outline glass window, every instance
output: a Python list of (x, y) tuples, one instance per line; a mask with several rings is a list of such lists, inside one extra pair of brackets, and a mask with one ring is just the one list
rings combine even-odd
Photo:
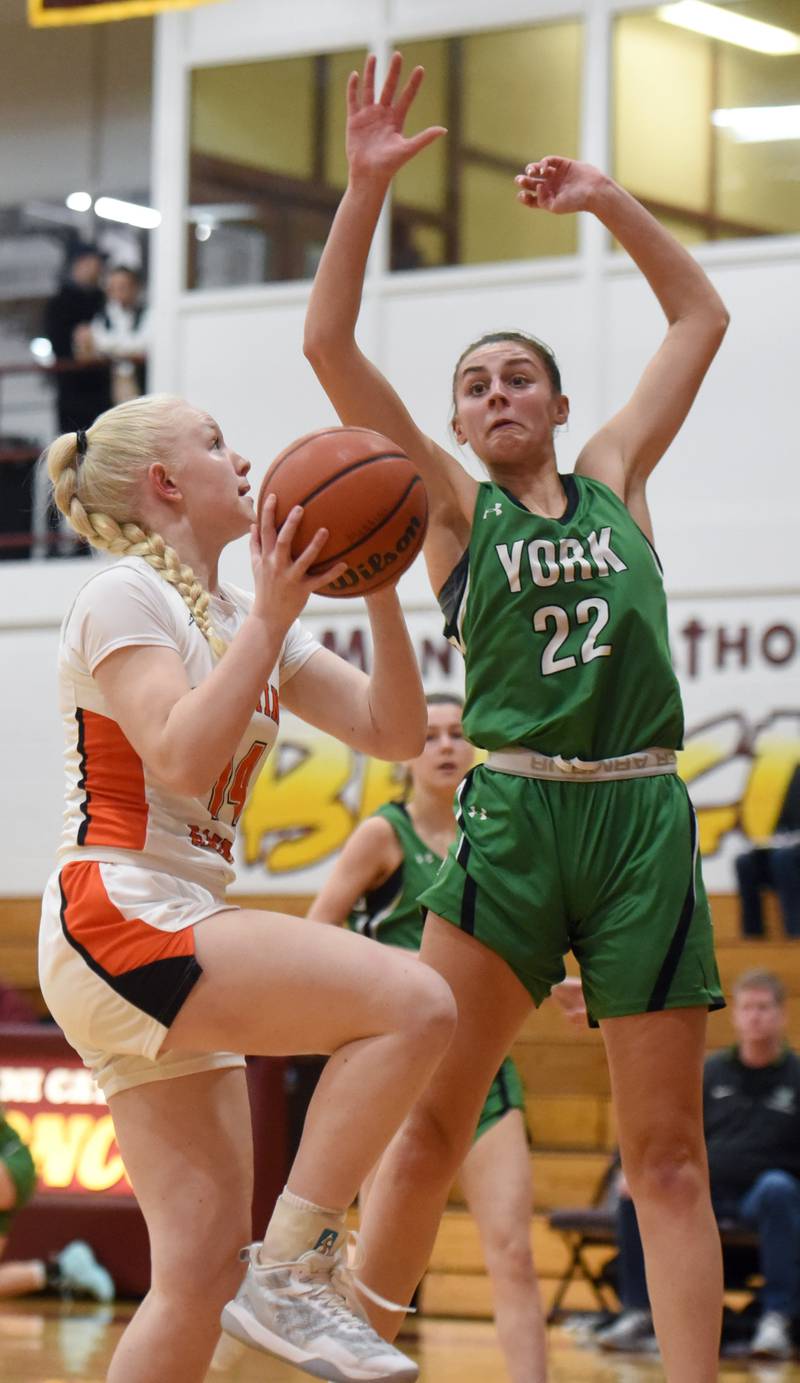
[[(745, 0), (728, 10), (719, 6), (718, 38), (685, 27), (693, 13), (679, 3), (663, 4), (649, 11), (617, 18), (614, 29), (614, 175), (686, 243), (738, 237), (800, 232), (800, 4), (795, 0)], [(767, 54), (751, 45), (765, 43), (787, 51)], [(749, 31), (734, 20), (759, 20), (761, 27)]]
[(449, 133), (402, 170), (395, 181), (392, 221), (392, 268), (507, 261), (576, 252), (576, 218), (540, 216), (517, 203), (513, 178), (530, 160), (552, 152), (575, 158), (579, 145), (582, 26), (569, 22), (402, 44), (407, 70), (419, 63), (426, 68), (426, 78), (411, 117), (410, 130), (443, 123)]
[(190, 287), (217, 287), (312, 277), (346, 181), (344, 146), (345, 90), (348, 72), (364, 63), (362, 50), (197, 69), (192, 74), (191, 102), (188, 237), (188, 281)]
[[(403, 44), (407, 72), (421, 62), (427, 73), (408, 127), (416, 129), (434, 123), (447, 125), (449, 133), (402, 170), (395, 183), (391, 227), (391, 266), (396, 269), (496, 261), (573, 253), (576, 248), (576, 219), (535, 215), (516, 202), (513, 177), (528, 161), (547, 152), (578, 155), (582, 25), (570, 22)], [(347, 179), (344, 143), (346, 80), (350, 71), (363, 65), (363, 50), (197, 69), (192, 75), (188, 245), (189, 287), (213, 287), (311, 277)]]

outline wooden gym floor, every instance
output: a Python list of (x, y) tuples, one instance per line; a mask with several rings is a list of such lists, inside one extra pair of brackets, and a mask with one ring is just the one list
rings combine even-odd
[[(0, 1302), (0, 1376), (5, 1383), (103, 1383), (112, 1351), (133, 1308), (123, 1303), (110, 1307), (64, 1305), (53, 1300), (30, 1299)], [(506, 1376), (491, 1323), (453, 1319), (429, 1319), (410, 1325), (401, 1343), (403, 1348), (420, 1362), (422, 1383), (504, 1383)], [(644, 1356), (604, 1355), (561, 1327), (551, 1331), (551, 1383), (653, 1383), (664, 1376), (657, 1359)], [(210, 1372), (208, 1383), (300, 1383), (305, 1375), (262, 1354), (245, 1350), (226, 1372)], [(719, 1369), (723, 1383), (800, 1383), (800, 1366), (723, 1360)]]

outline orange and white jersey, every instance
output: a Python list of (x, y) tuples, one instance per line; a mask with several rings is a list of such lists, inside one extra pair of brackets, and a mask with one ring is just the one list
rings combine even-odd
[[(84, 859), (133, 864), (193, 881), (219, 895), (234, 878), (232, 850), (236, 826), (257, 773), (276, 740), (279, 718), (279, 689), (321, 646), (295, 621), (286, 636), (278, 662), (260, 696), (248, 726), (232, 758), (207, 796), (201, 799), (171, 793), (150, 772), (114, 720), (92, 674), (106, 656), (121, 648), (145, 644), (172, 648), (179, 654), (193, 688), (210, 675), (214, 664), (211, 651), (179, 594), (141, 558), (129, 557), (103, 568), (90, 578), (79, 593), (62, 626), (59, 656), (60, 704), (66, 740), (66, 802), (64, 828), (58, 854), (59, 867)], [(252, 596), (227, 584), (210, 601), (209, 613), (218, 634), (229, 643), (251, 607)]]

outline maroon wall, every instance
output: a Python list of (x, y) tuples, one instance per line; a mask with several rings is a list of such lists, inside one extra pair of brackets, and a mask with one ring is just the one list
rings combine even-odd
[[(144, 1295), (149, 1281), (149, 1251), (145, 1225), (134, 1196), (72, 1190), (63, 1192), (41, 1191), (12, 1221), (4, 1259), (45, 1258), (73, 1238), (85, 1239), (113, 1275), (120, 1297)], [(255, 1161), (255, 1188), (253, 1206), (253, 1236), (261, 1238), (276, 1198), (285, 1183), (288, 1167), (288, 1132), (283, 1059), (249, 1058), (247, 1074), (252, 1114)], [(75, 1066), (78, 1058), (59, 1030), (51, 1025), (0, 1025), (0, 1067), (35, 1061), (45, 1065)]]

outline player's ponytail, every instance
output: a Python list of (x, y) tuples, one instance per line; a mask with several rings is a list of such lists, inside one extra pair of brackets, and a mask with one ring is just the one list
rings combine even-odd
[(209, 596), (192, 571), (160, 535), (148, 532), (136, 522), (139, 488), (154, 457), (167, 454), (174, 442), (185, 406), (182, 400), (166, 395), (148, 395), (119, 405), (100, 415), (88, 430), (61, 434), (46, 451), (46, 461), (55, 503), (76, 533), (92, 546), (116, 556), (140, 556), (177, 590), (217, 658), (224, 653), (226, 645), (215, 631), (208, 614)]

